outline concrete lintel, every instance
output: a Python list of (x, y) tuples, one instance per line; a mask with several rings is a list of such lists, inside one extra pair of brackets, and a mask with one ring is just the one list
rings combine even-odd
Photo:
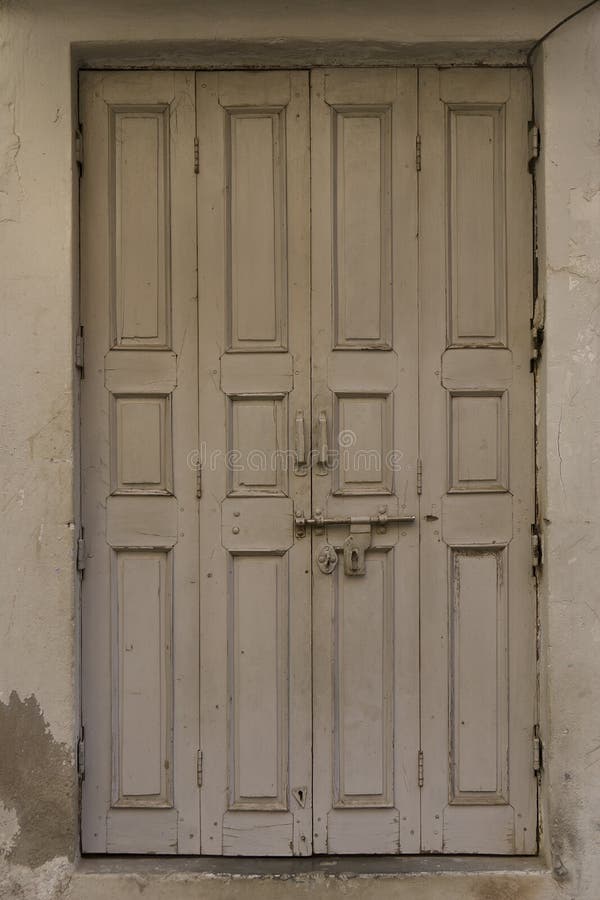
[(407, 43), (399, 41), (306, 41), (281, 38), (260, 41), (230, 40), (81, 42), (72, 44), (73, 60), (77, 68), (164, 68), (195, 69), (268, 68), (304, 68), (318, 66), (351, 65), (355, 66), (470, 65), (518, 66), (525, 64), (533, 42), (467, 42)]

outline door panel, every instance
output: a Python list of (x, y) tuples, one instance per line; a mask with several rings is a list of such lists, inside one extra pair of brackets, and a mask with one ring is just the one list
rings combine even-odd
[(87, 553), (82, 613), (83, 725), (86, 738), (86, 775), (83, 784), (83, 850), (89, 852), (146, 853), (197, 853), (200, 847), (199, 793), (194, 774), (199, 735), (198, 688), (197, 524), (194, 474), (187, 463), (187, 454), (197, 443), (196, 381), (197, 377), (195, 240), (196, 216), (193, 194), (194, 79), (189, 73), (81, 73), (81, 113), (85, 128), (86, 173), (82, 183), (82, 321), (86, 338), (85, 376), (82, 382), (82, 501)]
[[(414, 351), (417, 344), (416, 247), (416, 176), (414, 156), (416, 125), (416, 75), (414, 70), (327, 70), (312, 73), (312, 324), (314, 449), (318, 455), (313, 470), (313, 514), (327, 517), (417, 514), (416, 467), (418, 440), (418, 385)], [(313, 567), (314, 767), (315, 851), (319, 853), (411, 853), (419, 850), (419, 794), (416, 774), (419, 743), (418, 708), (418, 525), (334, 526), (314, 530), (313, 561), (327, 543), (335, 548), (338, 564), (332, 575)], [(358, 545), (367, 541), (364, 576), (344, 574), (343, 545), (351, 534)]]
[(529, 320), (531, 304), (531, 182), (527, 169), (527, 124), (530, 117), (529, 74), (523, 70), (471, 71), (423, 70), (420, 76), (420, 127), (423, 151), (420, 184), (421, 428), (423, 475), (421, 556), (422, 738), (425, 766), (422, 831), (423, 850), (436, 852), (529, 853), (536, 851), (536, 784), (532, 769), (532, 742), (535, 717), (535, 596), (531, 568), (530, 524), (534, 521), (533, 389), (529, 366)]
[(199, 159), (198, 196), (199, 224), (199, 393), (202, 488), (200, 508), (201, 718), (203, 765), (202, 816), (202, 853), (234, 855), (304, 855), (311, 852), (310, 593), (309, 542), (294, 539), (294, 509), (310, 509), (310, 484), (306, 465), (295, 466), (290, 455), (298, 441), (310, 441), (308, 76), (305, 72), (235, 73), (197, 75)]

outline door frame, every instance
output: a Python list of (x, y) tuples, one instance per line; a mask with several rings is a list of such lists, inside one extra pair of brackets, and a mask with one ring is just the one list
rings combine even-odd
[[(231, 44), (239, 53), (239, 58), (233, 61), (228, 50), (221, 59), (217, 53), (213, 55), (201, 51), (199, 57), (204, 64), (199, 66), (193, 65), (182, 67), (197, 74), (206, 71), (228, 71), (242, 68), (249, 71), (256, 70), (306, 69), (310, 71), (322, 67), (322, 57), (318, 47), (308, 52), (308, 56), (301, 56), (302, 63), (295, 56), (293, 66), (286, 55), (277, 65), (270, 56), (271, 49), (267, 46), (248, 45), (247, 53), (256, 55), (251, 64), (248, 59), (246, 65), (240, 63), (238, 59), (244, 59), (244, 52), (236, 42)], [(80, 71), (106, 71), (127, 70), (131, 61), (125, 57), (118, 59), (112, 58), (108, 64), (99, 47), (96, 51), (97, 63), (93, 54), (87, 54), (82, 48), (75, 48), (73, 55), (74, 101), (74, 123), (78, 125), (78, 76)], [(326, 64), (342, 68), (353, 67), (359, 68), (373, 65), (373, 57), (357, 47), (347, 55), (334, 58)], [(82, 415), (81, 397), (79, 389), (77, 395), (76, 417), (78, 428), (76, 449), (78, 461), (78, 501), (82, 496), (81, 443), (80, 439)], [(78, 307), (75, 311), (73, 322), (74, 330), (74, 344), (79, 347), (79, 327), (81, 300), (79, 288), (79, 247), (76, 241), (74, 269), (77, 286)], [(462, 54), (458, 51), (451, 51), (447, 61), (436, 56), (433, 64), (429, 55), (424, 55), (427, 67), (435, 68), (451, 63), (464, 66)], [(386, 58), (375, 65), (418, 69), (423, 66), (417, 56), (407, 61)], [(535, 456), (535, 480), (534, 484), (536, 511), (539, 507), (538, 458), (539, 457), (537, 438), (534, 444)], [(80, 648), (79, 653), (79, 702), (77, 710), (78, 722), (81, 723), (81, 684), (83, 665)], [(162, 62), (143, 66), (148, 71), (176, 68), (176, 55), (173, 55), (173, 65), (166, 65)], [(538, 380), (536, 375), (534, 393), (535, 433), (537, 437)], [(79, 181), (76, 172), (74, 178), (74, 206), (79, 212)], [(501, 68), (516, 61), (510, 55), (503, 62), (494, 57), (494, 65)], [(80, 632), (81, 620), (81, 577), (78, 581), (79, 597), (77, 620)], [(536, 217), (535, 190), (534, 186), (532, 225), (534, 227)], [(539, 665), (536, 658), (538, 706), (539, 711)], [(541, 799), (538, 782), (538, 823), (541, 809)], [(521, 68), (531, 71), (519, 57), (518, 61)], [(397, 45), (389, 44), (394, 53), (398, 54)], [(392, 856), (391, 860), (402, 861), (402, 856)], [(537, 605), (539, 608), (539, 590), (536, 586)], [(79, 813), (79, 831), (81, 831), (81, 807)], [(534, 297), (532, 292), (531, 303), (533, 316)], [(79, 726), (80, 742), (84, 737)], [(82, 522), (81, 508), (77, 519)], [(481, 55), (474, 53), (474, 62)], [(542, 852), (538, 841), (538, 854)], [(292, 864), (299, 860), (292, 858)], [(79, 632), (79, 648), (81, 643)], [(380, 860), (384, 857), (374, 857)]]

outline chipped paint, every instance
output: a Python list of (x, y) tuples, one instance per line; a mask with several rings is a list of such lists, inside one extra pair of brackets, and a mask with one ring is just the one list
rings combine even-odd
[(71, 857), (74, 852), (74, 823), (73, 786), (75, 778), (72, 756), (68, 747), (55, 741), (35, 697), (31, 696), (21, 699), (14, 690), (7, 703), (0, 702), (0, 801), (4, 809), (12, 810), (14, 826), (9, 845), (5, 849), (5, 856), (10, 861), (35, 867), (64, 854), (66, 848), (71, 847)]

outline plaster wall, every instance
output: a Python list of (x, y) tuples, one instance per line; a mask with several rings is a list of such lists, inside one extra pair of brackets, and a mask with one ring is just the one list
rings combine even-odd
[(542, 149), (536, 172), (538, 211), (539, 261), (539, 296), (545, 301), (546, 319), (539, 383), (539, 434), (540, 515), (543, 532), (544, 563), (540, 585), (541, 643), (542, 735), (545, 749), (543, 826), (555, 873), (567, 897), (590, 898), (600, 895), (600, 620), (600, 47), (600, 8), (598, 4), (571, 21), (544, 42), (536, 54), (534, 72), (536, 117), (542, 130)]
[[(145, 888), (147, 897), (230, 896), (232, 891), (266, 897), (258, 882), (164, 868), (107, 870), (77, 865), (77, 785), (74, 762), (78, 698), (77, 585), (74, 556), (77, 514), (77, 380), (72, 362), (76, 313), (77, 198), (72, 151), (75, 63), (117, 65), (257, 64), (327, 62), (524, 62), (526, 48), (580, 4), (572, 0), (533, 0), (507, 13), (504, 3), (461, 0), (442, 6), (437, 1), (345, 0), (295, 2), (220, 0), (159, 2), (72, 0), (0, 0), (0, 363), (3, 389), (0, 410), (1, 601), (0, 606), (0, 898), (129, 898)], [(600, 479), (597, 469), (600, 421), (597, 393), (600, 322), (600, 234), (599, 105), (600, 13), (597, 6), (557, 31), (536, 55), (537, 111), (544, 122), (544, 150), (538, 167), (542, 249), (548, 255), (540, 270), (549, 310), (540, 382), (542, 497), (546, 527), (541, 612), (545, 656), (541, 682), (545, 692), (544, 846), (550, 847), (554, 873), (542, 867), (517, 874), (488, 860), (487, 869), (461, 875), (449, 865), (434, 872), (378, 879), (338, 878), (311, 873), (294, 882), (285, 878), (286, 893), (354, 893), (361, 897), (570, 897), (591, 900), (599, 895), (600, 721), (595, 710), (600, 681), (599, 517)], [(273, 896), (281, 894), (283, 876), (268, 875)]]

